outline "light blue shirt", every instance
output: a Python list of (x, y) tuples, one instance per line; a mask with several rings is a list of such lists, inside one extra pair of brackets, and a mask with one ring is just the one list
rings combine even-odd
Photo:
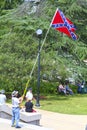
[(5, 104), (6, 100), (6, 96), (4, 94), (0, 94), (0, 102), (1, 106), (3, 104)]

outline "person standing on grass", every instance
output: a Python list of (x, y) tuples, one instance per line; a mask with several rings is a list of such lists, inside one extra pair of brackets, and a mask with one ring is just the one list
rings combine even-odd
[[(22, 97), (18, 98), (17, 95), (18, 97), (18, 91), (13, 91), (12, 94), (12, 125), (10, 126), (17, 128), (22, 128), (19, 126), (20, 114), (20, 109), (19, 104), (22, 102), (23, 98)], [(15, 122), (15, 126), (14, 124)]]

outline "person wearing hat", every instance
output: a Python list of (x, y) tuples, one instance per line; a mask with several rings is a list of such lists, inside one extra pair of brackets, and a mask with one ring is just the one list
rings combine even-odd
[(32, 88), (29, 88), (27, 93), (26, 94), (26, 100), (30, 99), (33, 100), (33, 97)]
[(22, 128), (19, 126), (20, 114), (20, 109), (19, 104), (22, 102), (23, 98), (22, 97), (18, 98), (18, 91), (13, 91), (12, 94), (12, 125), (11, 125), (13, 128), (15, 122), (15, 128)]
[(0, 105), (1, 105), (5, 104), (6, 100), (6, 95), (4, 94), (5, 92), (6, 91), (2, 90), (0, 92)]

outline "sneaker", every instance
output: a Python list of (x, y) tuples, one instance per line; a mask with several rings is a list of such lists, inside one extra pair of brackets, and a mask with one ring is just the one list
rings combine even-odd
[(16, 128), (22, 128), (20, 126), (16, 126)]

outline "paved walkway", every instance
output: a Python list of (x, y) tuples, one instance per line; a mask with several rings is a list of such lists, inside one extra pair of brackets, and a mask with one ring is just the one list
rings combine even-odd
[(62, 114), (50, 112), (41, 110), (38, 111), (42, 114), (42, 118), (40, 124), (45, 127), (52, 128), (55, 130), (87, 130), (87, 129), (84, 128), (86, 128), (87, 120), (87, 115), (72, 115)]
[[(86, 128), (87, 120), (87, 115), (72, 115), (62, 114), (50, 112), (38, 109), (36, 110), (42, 114), (42, 118), (40, 122), (41, 127), (29, 124), (28, 125), (26, 124), (21, 123), (22, 127), (21, 130), (87, 130), (87, 129), (84, 128)], [(11, 127), (10, 124), (11, 122), (4, 119), (0, 119), (0, 126), (1, 130), (15, 130), (15, 128)]]

